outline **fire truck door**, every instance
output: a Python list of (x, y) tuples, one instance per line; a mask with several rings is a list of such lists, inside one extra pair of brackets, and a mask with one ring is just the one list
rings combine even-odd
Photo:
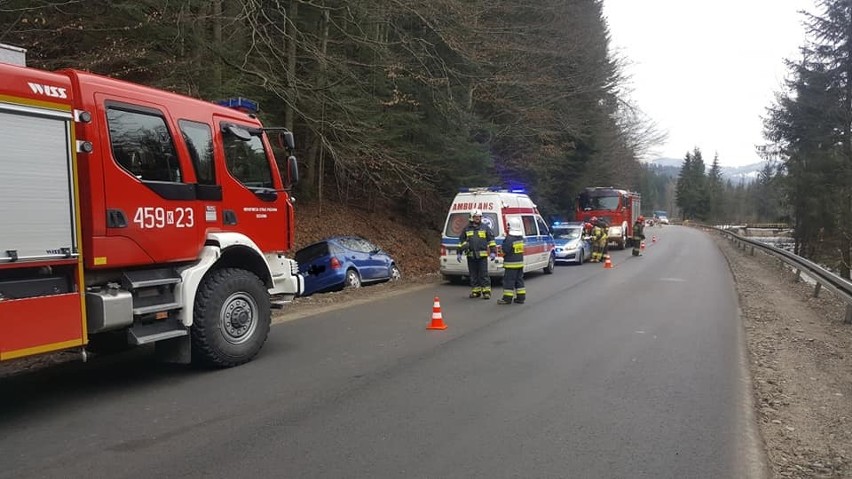
[(223, 204), (223, 229), (237, 231), (249, 236), (262, 251), (284, 251), (288, 240), (287, 225), (290, 205), (287, 194), (282, 191), (281, 180), (278, 174), (270, 147), (262, 131), (252, 126), (238, 124), (229, 119), (222, 119), (218, 124), (218, 137), (228, 174), (222, 174)]
[(173, 132), (163, 110), (154, 106), (105, 101), (105, 108), (110, 148), (109, 157), (104, 157), (105, 200), (107, 219), (107, 246), (96, 252), (95, 264), (105, 264), (116, 266), (195, 260), (204, 242), (204, 211), (199, 210), (195, 185), (186, 181), (188, 173), (192, 167), (178, 152)]

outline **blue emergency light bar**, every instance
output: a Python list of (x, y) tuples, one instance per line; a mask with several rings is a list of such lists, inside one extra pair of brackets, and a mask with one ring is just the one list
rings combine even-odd
[(241, 111), (248, 114), (256, 114), (259, 110), (259, 106), (257, 102), (241, 97), (237, 97), (216, 101), (216, 104)]
[(489, 187), (460, 187), (458, 191), (462, 193), (479, 192), (499, 192), (522, 193), (527, 193), (525, 189), (521, 188), (514, 188), (508, 189), (503, 187), (495, 186)]

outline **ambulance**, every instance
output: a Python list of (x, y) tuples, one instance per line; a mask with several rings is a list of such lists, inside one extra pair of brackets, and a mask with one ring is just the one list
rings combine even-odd
[[(440, 264), (440, 271), (444, 278), (453, 283), (460, 283), (468, 278), (467, 260), (463, 258), (461, 262), (456, 261), (460, 235), (469, 222), (470, 213), (476, 208), (483, 212), (482, 222), (491, 229), (499, 248), (507, 233), (509, 218), (519, 218), (525, 230), (524, 252), (525, 258), (524, 272), (540, 270), (547, 274), (552, 274), (555, 267), (555, 242), (547, 224), (541, 216), (535, 204), (523, 190), (494, 187), (482, 187), (480, 188), (461, 188), (452, 203), (447, 215), (443, 231)], [(494, 277), (503, 277), (503, 253), (499, 250), (497, 259), (489, 262), (489, 276)]]

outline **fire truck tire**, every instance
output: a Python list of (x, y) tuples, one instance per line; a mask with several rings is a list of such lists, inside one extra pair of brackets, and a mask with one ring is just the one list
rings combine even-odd
[(552, 253), (549, 258), (548, 265), (542, 271), (546, 274), (553, 274), (555, 269), (555, 257)]
[(271, 306), (268, 292), (263, 282), (254, 274), (246, 270), (235, 268), (223, 268), (210, 273), (200, 285), (196, 297), (193, 323), (191, 331), (193, 361), (206, 365), (223, 368), (236, 366), (247, 362), (254, 358), (261, 349), (267, 338), (271, 323)]

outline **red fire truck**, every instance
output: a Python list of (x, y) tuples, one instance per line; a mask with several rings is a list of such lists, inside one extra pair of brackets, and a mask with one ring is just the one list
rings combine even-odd
[(621, 249), (632, 244), (633, 224), (640, 215), (641, 207), (641, 197), (639, 193), (612, 187), (587, 187), (578, 195), (575, 216), (578, 221), (589, 221), (593, 216), (603, 220), (609, 225), (608, 234), (609, 242), (614, 243)]
[[(77, 347), (85, 357), (87, 348), (110, 348), (154, 343), (157, 352), (169, 361), (197, 361), (219, 367), (231, 367), (251, 360), (263, 346), (271, 324), (271, 293), (286, 302), (302, 292), (303, 284), (296, 262), (283, 256), (294, 242), (294, 211), (287, 191), (299, 179), (292, 134), (280, 128), (264, 128), (253, 113), (256, 105), (242, 98), (220, 105), (77, 70), (51, 72), (0, 62), (0, 244), (0, 361)], [(280, 174), (272, 149), (272, 137), (287, 151), (284, 175)]]

